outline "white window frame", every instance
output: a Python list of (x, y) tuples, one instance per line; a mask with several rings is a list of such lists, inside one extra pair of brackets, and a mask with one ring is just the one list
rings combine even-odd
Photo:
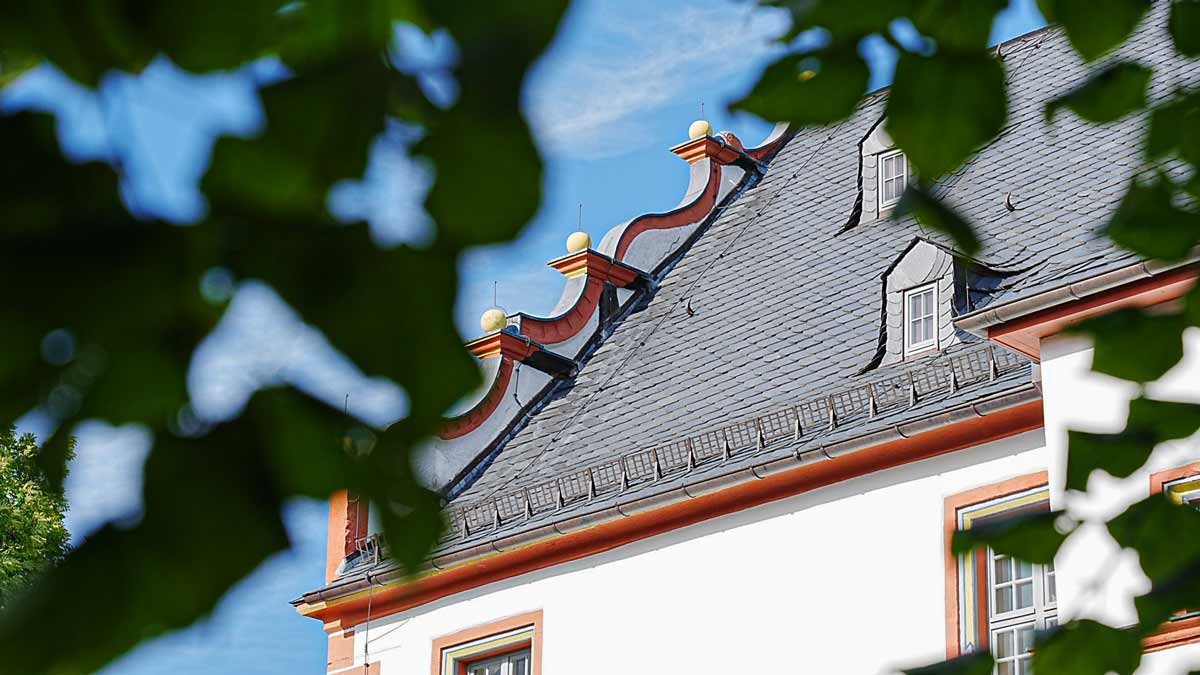
[[(465, 663), (465, 669), (468, 675), (474, 675), (484, 669), (490, 675), (531, 675), (532, 651), (528, 648), (492, 657), (486, 657)], [(523, 673), (519, 673), (515, 670), (517, 663), (523, 660), (525, 664), (525, 669)]]
[[(907, 186), (909, 175), (909, 169), (906, 157), (902, 150), (892, 150), (878, 154), (876, 166), (877, 178), (878, 211), (881, 213), (893, 207), (900, 201), (900, 197)], [(884, 168), (886, 160), (899, 156), (902, 160), (899, 164), (903, 172), (895, 176), (885, 176)], [(902, 185), (895, 198), (885, 199), (885, 183), (890, 180), (894, 180), (900, 178)]]
[[(996, 675), (1027, 675), (1031, 672), (1033, 638), (1036, 633), (1057, 626), (1057, 600), (1050, 598), (1049, 582), (1055, 578), (1054, 565), (1031, 564), (1031, 606), (1002, 612), (996, 611), (996, 589), (1003, 586), (1011, 586), (1013, 590), (1014, 604), (1018, 595), (1015, 581), (998, 582), (995, 578), (996, 560), (1007, 560), (1014, 568), (1018, 561), (1010, 556), (998, 555), (989, 547), (987, 578), (990, 643), (992, 652), (996, 659)], [(1002, 656), (999, 652), (1000, 636), (1006, 633), (1011, 634), (1013, 653)], [(1028, 638), (1022, 646), (1022, 634)]]
[[(905, 356), (921, 353), (938, 348), (939, 318), (938, 290), (936, 282), (905, 290), (902, 297), (903, 309), (903, 321), (902, 326), (904, 350)], [(914, 343), (912, 339), (911, 324), (914, 318), (911, 309), (910, 299), (914, 296), (926, 294), (931, 294), (931, 321), (932, 327), (930, 337), (926, 340)]]

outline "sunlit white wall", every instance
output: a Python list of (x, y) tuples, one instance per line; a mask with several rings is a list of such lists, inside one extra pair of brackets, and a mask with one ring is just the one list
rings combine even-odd
[(358, 660), (382, 661), (382, 675), (429, 672), (432, 639), (536, 608), (544, 611), (544, 673), (582, 675), (621, 672), (680, 672), (713, 673), (794, 672), (865, 674), (896, 672), (896, 668), (935, 661), (945, 656), (943, 513), (945, 496), (1045, 469), (1046, 456), (1040, 431), (869, 476), (693, 526), (604, 554), (492, 585), (356, 628)]

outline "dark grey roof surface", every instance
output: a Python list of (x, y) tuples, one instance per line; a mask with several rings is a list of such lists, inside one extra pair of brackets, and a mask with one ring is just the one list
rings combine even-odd
[[(476, 480), (450, 504), (452, 520), (462, 521), (472, 505), (494, 502), (512, 492), (550, 484), (584, 468), (622, 461), (623, 457), (872, 382), (924, 372), (944, 372), (940, 359), (979, 359), (989, 348), (968, 337), (941, 356), (862, 373), (877, 351), (883, 297), (881, 275), (918, 235), (949, 243), (909, 221), (865, 221), (839, 235), (858, 197), (859, 143), (884, 112), (886, 91), (870, 97), (851, 119), (833, 128), (801, 130), (774, 159), (765, 177), (729, 206), (669, 273), (653, 296), (615, 328), (586, 362), (572, 384), (559, 390), (493, 457)], [(1044, 29), (1002, 45), (1012, 105), (1006, 132), (937, 189), (977, 226), (985, 245), (981, 262), (1023, 272), (1007, 280), (1000, 301), (1023, 296), (1127, 264), (1136, 258), (1095, 235), (1118, 202), (1140, 161), (1141, 118), (1133, 118), (1102, 126), (1088, 125), (1064, 110), (1051, 126), (1043, 122), (1043, 103), (1081, 82), (1089, 72), (1058, 29)], [(621, 498), (651, 494), (779, 454), (867, 433), (1028, 385), (1030, 367), (1022, 359), (993, 347), (998, 371), (967, 386), (942, 388), (914, 404), (858, 419), (757, 452), (749, 460), (729, 456), (715, 466), (621, 490)], [(1200, 61), (1176, 58), (1165, 28), (1165, 12), (1158, 11), (1114, 58), (1131, 58), (1155, 67), (1152, 95), (1161, 98), (1177, 85), (1200, 83)], [(605, 506), (605, 500), (592, 498), (466, 533), (457, 526), (441, 551), (449, 551)], [(1009, 193), (1016, 212), (1004, 206)]]

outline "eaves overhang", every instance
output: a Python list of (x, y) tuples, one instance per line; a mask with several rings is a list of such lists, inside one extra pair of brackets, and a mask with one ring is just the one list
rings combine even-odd
[(1141, 261), (1031, 295), (991, 305), (962, 316), (954, 321), (955, 327), (991, 340), (1039, 361), (1041, 340), (1087, 318), (1131, 307), (1147, 307), (1179, 298), (1192, 288), (1200, 271), (1200, 254), (1194, 254), (1178, 262)]

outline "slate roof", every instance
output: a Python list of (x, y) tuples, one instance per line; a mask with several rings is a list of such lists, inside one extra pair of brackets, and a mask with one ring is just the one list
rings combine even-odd
[[(868, 99), (851, 119), (833, 128), (801, 130), (776, 157), (764, 179), (725, 211), (665, 279), (652, 299), (618, 326), (590, 358), (570, 388), (559, 393), (510, 440), (479, 479), (455, 500), (469, 502), (516, 483), (531, 484), (633, 449), (650, 447), (787, 405), (855, 381), (876, 350), (881, 308), (880, 275), (917, 235), (938, 239), (909, 220), (863, 222), (837, 237), (858, 195), (858, 143), (884, 112), (886, 91)], [(1089, 72), (1058, 29), (1050, 27), (1002, 45), (1011, 101), (1008, 127), (1002, 136), (939, 186), (939, 191), (977, 226), (985, 245), (981, 260), (1029, 268), (1009, 281), (1003, 301), (1130, 263), (1135, 257), (1095, 235), (1123, 194), (1140, 163), (1141, 117), (1095, 127), (1062, 110), (1051, 126), (1043, 121), (1044, 102), (1081, 82)], [(1181, 83), (1200, 84), (1200, 61), (1179, 59), (1172, 49), (1161, 11), (1117, 54), (1155, 67), (1152, 95), (1159, 98)], [(1004, 206), (1009, 193), (1017, 211)]]
[[(567, 386), (563, 386), (474, 473), (477, 477), (447, 507), (453, 527), (437, 553), (443, 555), (635, 498), (664, 492), (775, 458), (792, 455), (1009, 393), (1030, 391), (1031, 367), (1025, 358), (959, 332), (961, 342), (938, 354), (864, 372), (878, 348), (883, 295), (881, 276), (918, 235), (949, 246), (948, 239), (922, 230), (914, 221), (868, 220), (842, 232), (858, 196), (859, 144), (884, 112), (887, 90), (871, 95), (850, 119), (834, 127), (802, 129), (780, 150), (763, 179), (726, 208), (641, 305), (613, 329)], [(975, 224), (985, 247), (978, 259), (991, 267), (1024, 270), (1006, 279), (991, 301), (1016, 299), (1129, 264), (1137, 258), (1096, 236), (1141, 163), (1142, 117), (1094, 127), (1064, 110), (1050, 126), (1043, 119), (1044, 102), (1082, 82), (1090, 69), (1080, 61), (1059, 29), (1047, 28), (1002, 44), (1011, 104), (1008, 126), (1002, 136), (939, 185), (938, 191)], [(647, 481), (625, 480), (614, 493), (587, 495), (567, 494), (572, 476), (597, 476), (603, 467), (627, 467), (649, 448), (664, 462), (673, 444), (724, 429), (724, 435), (750, 419), (758, 430), (789, 409), (800, 416), (805, 405), (842, 393), (911, 379), (933, 378), (920, 397), (876, 410), (859, 409), (831, 424), (734, 447), (734, 452)], [(1179, 85), (1200, 85), (1200, 61), (1179, 59), (1172, 49), (1162, 4), (1115, 58), (1130, 58), (1154, 67), (1152, 97), (1161, 98)], [(551, 490), (552, 505), (543, 510), (529, 508), (543, 488)], [(495, 511), (525, 513), (495, 521)], [(950, 369), (973, 375), (949, 380)], [(1018, 210), (1005, 208), (1006, 194)]]

